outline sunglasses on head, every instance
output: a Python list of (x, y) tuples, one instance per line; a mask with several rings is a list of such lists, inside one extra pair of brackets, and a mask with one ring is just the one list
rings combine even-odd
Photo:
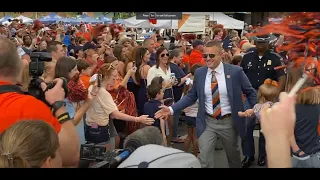
[(168, 58), (169, 54), (170, 53), (165, 53), (167, 54), (161, 54), (161, 57), (167, 56)]
[(217, 55), (213, 54), (203, 54), (203, 58), (206, 59), (209, 57), (209, 58), (213, 58)]

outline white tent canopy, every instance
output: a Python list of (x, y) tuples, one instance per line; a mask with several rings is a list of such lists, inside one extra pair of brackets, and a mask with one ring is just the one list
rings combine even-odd
[(174, 21), (168, 20), (157, 20), (157, 22), (156, 24), (152, 24), (147, 20), (138, 20), (137, 21), (136, 16), (123, 20), (122, 25), (123, 23), (126, 27), (135, 28), (159, 28), (170, 29), (172, 26), (172, 22)]
[[(233, 18), (221, 12), (183, 12), (183, 14), (200, 15), (210, 15), (210, 21), (215, 21), (219, 24), (221, 24), (223, 25), (225, 29), (243, 29), (244, 27), (244, 21), (241, 21)], [(173, 29), (177, 29), (178, 27), (178, 20), (173, 20), (172, 23), (172, 27)]]
[(21, 15), (15, 18), (16, 19), (22, 19), (23, 23), (29, 23), (34, 21), (30, 18), (29, 18)]
[[(244, 21), (241, 21), (228, 16), (221, 12), (183, 12), (183, 14), (200, 15), (210, 15), (210, 21), (215, 21), (219, 24), (223, 25), (225, 29), (243, 29), (244, 27)], [(178, 20), (157, 20), (157, 24), (152, 24), (147, 20), (137, 20), (135, 15), (134, 17), (129, 18), (124, 20), (123, 23), (126, 27), (139, 28), (161, 28), (168, 29), (172, 28), (173, 29), (177, 29), (178, 27)]]

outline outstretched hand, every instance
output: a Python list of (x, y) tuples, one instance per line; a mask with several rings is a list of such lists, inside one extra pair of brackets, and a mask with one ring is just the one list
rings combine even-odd
[(153, 124), (155, 120), (152, 118), (148, 118), (148, 115), (142, 115), (138, 117), (138, 122), (142, 123), (146, 125), (152, 125)]
[(158, 119), (162, 119), (160, 118), (164, 119), (168, 119), (167, 118), (171, 113), (169, 107), (165, 106), (166, 105), (163, 105), (159, 106), (160, 110), (155, 113), (155, 118)]
[(254, 110), (253, 109), (249, 109), (244, 112), (239, 111), (238, 113), (239, 117), (246, 117), (247, 118), (255, 116), (254, 115)]
[(281, 93), (280, 96), (280, 102), (276, 103), (270, 108), (265, 107), (261, 110), (260, 114), (261, 118), (261, 125), (264, 133), (266, 137), (266, 140), (269, 136), (273, 136), (281, 134), (285, 135), (288, 138), (294, 136), (294, 128), (296, 119), (295, 110), (295, 104), (296, 96), (290, 96), (289, 97), (287, 93)]

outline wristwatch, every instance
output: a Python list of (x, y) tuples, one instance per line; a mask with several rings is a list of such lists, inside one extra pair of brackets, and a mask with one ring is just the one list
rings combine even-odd
[(55, 116), (57, 110), (64, 106), (66, 106), (66, 103), (63, 101), (58, 101), (54, 102), (51, 106), (51, 109), (54, 116)]

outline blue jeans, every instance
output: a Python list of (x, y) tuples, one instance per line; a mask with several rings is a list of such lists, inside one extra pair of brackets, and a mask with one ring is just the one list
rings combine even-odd
[(175, 112), (173, 116), (173, 130), (172, 137), (174, 138), (178, 137), (178, 127), (179, 119), (181, 115), (181, 111), (177, 112)]
[[(241, 138), (241, 143), (243, 155), (249, 157), (254, 157), (255, 153), (255, 147), (253, 134), (256, 123), (255, 122), (255, 117), (251, 118), (246, 118), (246, 136)], [(263, 157), (266, 156), (265, 143), (265, 139), (262, 133), (260, 131), (259, 140), (259, 157)], [(251, 108), (249, 103), (247, 99), (245, 97), (244, 105), (244, 109), (246, 110)]]

